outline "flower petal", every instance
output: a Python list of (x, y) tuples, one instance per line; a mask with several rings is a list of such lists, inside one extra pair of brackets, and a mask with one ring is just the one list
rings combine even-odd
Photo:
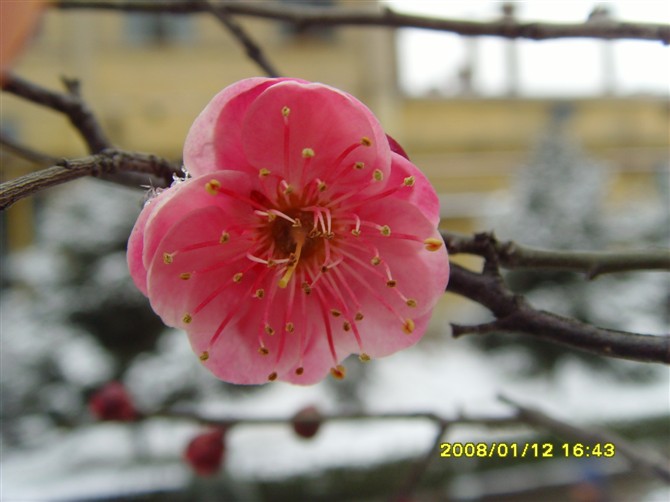
[(212, 193), (208, 189), (208, 183), (215, 179), (222, 188), (233, 191), (241, 197), (249, 197), (253, 187), (253, 178), (240, 172), (232, 171), (218, 171), (195, 178), (190, 178), (173, 186), (165, 191), (170, 193), (169, 198), (164, 201), (158, 201), (162, 205), (150, 214), (145, 225), (143, 255), (143, 262), (145, 267), (149, 267), (157, 250), (159, 243), (174, 224), (191, 211), (210, 206), (217, 206), (224, 209), (229, 213), (235, 215), (234, 224), (240, 226), (249, 225), (253, 217), (253, 207), (249, 204), (238, 199), (222, 193)]
[(253, 170), (244, 155), (241, 142), (241, 122), (250, 104), (267, 88), (279, 82), (292, 79), (281, 79), (257, 77), (243, 80), (229, 86), (217, 94), (195, 120), (188, 133), (184, 147), (184, 164), (192, 176), (199, 176), (205, 173), (224, 169), (246, 171)]
[(414, 180), (414, 185), (409, 189), (402, 189), (396, 196), (398, 199), (407, 201), (418, 208), (431, 223), (432, 225), (437, 226), (440, 220), (440, 208), (439, 199), (436, 192), (425, 175), (411, 162), (402, 156), (396, 153), (392, 153), (392, 167), (389, 182), (389, 186), (400, 185), (403, 181), (411, 176)]
[(169, 199), (176, 192), (168, 190), (162, 191), (157, 195), (146, 202), (138, 217), (130, 235), (127, 247), (127, 260), (131, 277), (137, 287), (145, 295), (147, 295), (147, 271), (143, 261), (144, 241), (144, 236), (147, 222), (154, 211)]
[(268, 88), (251, 105), (244, 119), (242, 131), (242, 142), (247, 159), (258, 169), (265, 168), (276, 174), (296, 187), (319, 178), (330, 185), (349, 186), (356, 183), (361, 188), (372, 183), (375, 169), (379, 170), (382, 178), (387, 177), (390, 166), (390, 148), (380, 125), (365, 106), (346, 94), (321, 84), (305, 84), (289, 81), (285, 81)]

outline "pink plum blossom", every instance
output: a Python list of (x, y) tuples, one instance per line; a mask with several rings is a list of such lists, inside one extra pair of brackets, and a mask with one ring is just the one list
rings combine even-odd
[(431, 312), (446, 286), (449, 273), (447, 253), (437, 228), (439, 220), (438, 196), (423, 174), (407, 159), (401, 147), (387, 137), (372, 112), (351, 95), (325, 85), (293, 79), (250, 78), (232, 85), (217, 94), (192, 125), (184, 146), (184, 162), (189, 176), (151, 199), (140, 214), (128, 244), (128, 264), (134, 281), (166, 324), (186, 330), (194, 352), (211, 372), (224, 381), (242, 384), (257, 384), (275, 380), (311, 385), (329, 374), (342, 379), (346, 373), (342, 361), (353, 352), (363, 361), (385, 356), (415, 344), (425, 333)]

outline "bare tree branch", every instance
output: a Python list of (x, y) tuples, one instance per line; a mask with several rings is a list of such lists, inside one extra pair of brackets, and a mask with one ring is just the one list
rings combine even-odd
[(484, 257), (492, 250), (496, 254), (499, 264), (503, 267), (509, 269), (525, 268), (563, 270), (583, 272), (590, 280), (604, 274), (640, 270), (655, 270), (670, 271), (670, 250), (663, 249), (608, 252), (561, 251), (540, 249), (523, 246), (512, 241), (501, 242), (497, 240), (493, 233), (480, 233), (472, 236), (443, 231), (442, 236), (451, 254), (465, 253), (478, 255)]
[(39, 152), (17, 142), (4, 134), (0, 133), (0, 144), (4, 150), (24, 159), (37, 164), (47, 165), (56, 163), (60, 160), (44, 153)]
[(452, 324), (453, 337), (458, 337), (467, 334), (481, 334), (500, 333), (523, 334), (568, 346), (603, 356), (620, 358), (643, 362), (650, 362), (670, 364), (670, 335), (646, 335), (602, 328), (531, 307), (523, 297), (514, 294), (499, 277), (484, 273), (480, 274), (468, 270), (456, 264), (452, 264), (449, 284), (447, 290), (468, 298), (488, 308), (497, 319), (493, 322), (472, 326)]
[(6, 73), (3, 91), (11, 93), (33, 102), (64, 113), (86, 142), (89, 153), (97, 153), (112, 146), (94, 115), (80, 96), (79, 89), (79, 81), (72, 79), (62, 79), (69, 93), (61, 93), (49, 90), (10, 73)]
[[(436, 424), (437, 430), (429, 451), (419, 458), (400, 491), (396, 495), (398, 499), (412, 494), (433, 459), (439, 457), (440, 445), (447, 429), (459, 426), (475, 425), (498, 429), (505, 428), (514, 428), (520, 425), (527, 425), (569, 440), (583, 442), (586, 447), (594, 444), (611, 443), (615, 446), (616, 455), (624, 456), (629, 462), (632, 468), (670, 482), (670, 468), (667, 461), (658, 452), (644, 449), (615, 433), (599, 429), (581, 427), (565, 422), (532, 408), (524, 406), (504, 395), (498, 398), (515, 409), (515, 414), (497, 416), (459, 415), (450, 419), (431, 412), (346, 413), (320, 414), (319, 418), (320, 422), (410, 420), (427, 420)], [(163, 418), (193, 421), (206, 425), (223, 427), (227, 429), (237, 425), (283, 425), (291, 422), (291, 418), (281, 417), (231, 417), (223, 418), (203, 415), (192, 411), (180, 411), (169, 409), (142, 415), (141, 419)]]
[[(377, 26), (397, 28), (409, 27), (451, 32), (466, 36), (492, 36), (538, 40), (584, 37), (613, 40), (618, 39), (635, 39), (660, 41), (666, 44), (670, 43), (670, 26), (661, 24), (608, 21), (567, 24), (528, 22), (517, 22), (509, 20), (486, 22), (446, 19), (397, 13), (387, 8), (379, 12), (369, 12), (340, 8), (297, 7), (256, 2), (217, 1), (216, 6), (225, 6), (230, 14), (255, 17), (292, 23), (300, 29), (312, 26), (352, 25), (361, 26)], [(148, 0), (122, 1), (93, 1), (59, 0), (54, 6), (64, 9), (87, 9), (184, 14), (203, 12), (207, 8), (201, 4), (187, 1)]]
[(224, 4), (216, 4), (210, 1), (202, 1), (203, 5), (210, 10), (215, 17), (221, 22), (242, 45), (245, 49), (247, 56), (259, 65), (265, 72), (268, 77), (279, 77), (281, 73), (270, 63), (261, 49), (253, 40), (243, 28), (240, 24), (235, 21), (230, 14), (229, 8)]
[[(154, 155), (123, 151), (110, 149), (84, 158), (72, 160), (64, 160), (59, 164), (22, 176), (13, 180), (0, 184), (0, 210), (4, 210), (18, 200), (41, 191), (47, 188), (68, 182), (80, 178), (89, 176), (98, 177), (125, 184), (131, 184), (135, 186), (152, 184), (157, 187), (169, 186), (175, 175), (180, 173), (179, 168), (176, 164)], [(142, 173), (146, 176), (134, 176), (129, 179), (118, 175)]]
[(662, 458), (659, 453), (641, 448), (620, 436), (610, 432), (579, 427), (552, 417), (538, 410), (524, 406), (505, 396), (499, 396), (500, 400), (516, 408), (516, 415), (522, 421), (530, 425), (536, 426), (564, 438), (583, 442), (587, 445), (603, 443), (611, 443), (615, 445), (617, 456), (624, 456), (634, 469), (641, 470), (660, 478), (670, 485), (670, 459)]

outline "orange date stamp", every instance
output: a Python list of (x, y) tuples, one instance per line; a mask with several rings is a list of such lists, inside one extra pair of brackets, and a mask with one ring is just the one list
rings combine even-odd
[(552, 458), (556, 457), (571, 458), (582, 458), (599, 457), (610, 458), (615, 456), (616, 446), (611, 442), (590, 444), (580, 443), (561, 443), (561, 444), (533, 442), (520, 443), (514, 442), (445, 442), (440, 444), (440, 457), (445, 458)]

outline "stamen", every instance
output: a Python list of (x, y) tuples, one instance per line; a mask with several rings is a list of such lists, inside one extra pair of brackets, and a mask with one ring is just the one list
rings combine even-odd
[(268, 380), (270, 381), (274, 381), (276, 380), (278, 375), (277, 374), (276, 372), (272, 372), (272, 373), (268, 375)]
[(163, 254), (163, 260), (164, 264), (170, 264), (173, 262), (173, 258), (174, 254), (168, 253), (167, 252)]
[(263, 298), (265, 294), (264, 289), (260, 288), (256, 290), (253, 296), (258, 299), (262, 299)]
[(372, 146), (372, 141), (367, 137), (365, 136), (361, 138), (361, 145), (368, 147)]
[(360, 162), (355, 162), (354, 167), (354, 169), (359, 170), (361, 170), (365, 168), (365, 164), (366, 163), (358, 161)]
[(404, 177), (403, 184), (408, 187), (413, 187), (415, 183), (415, 178), (414, 176), (410, 176), (405, 178)]
[(230, 234), (226, 231), (223, 231), (220, 237), (219, 242), (219, 243), (223, 244), (229, 242), (230, 238)]
[(415, 327), (415, 323), (414, 322), (411, 318), (407, 318), (404, 323), (403, 326), (403, 330), (406, 334), (410, 334), (414, 331)]
[(191, 277), (191, 273), (185, 272), (187, 273), (183, 273), (179, 276), (181, 280), (189, 280)]
[(429, 251), (433, 252), (438, 250), (442, 247), (443, 243), (443, 239), (432, 238), (428, 238), (423, 241), (426, 249)]
[(313, 149), (311, 148), (304, 148), (302, 151), (302, 157), (306, 159), (311, 158), (315, 156), (315, 153)]
[(242, 282), (241, 281), (243, 277), (243, 273), (241, 272), (239, 272), (235, 274), (234, 273), (233, 280), (236, 283)]
[(414, 299), (410, 298), (406, 300), (406, 305), (411, 308), (413, 308), (417, 307), (417, 301)]
[(259, 177), (262, 178), (268, 177), (271, 173), (270, 169), (262, 168), (259, 171)]
[(269, 349), (263, 345), (264, 346), (259, 347), (258, 351), (261, 355), (265, 356), (269, 355)]
[(359, 356), (359, 360), (362, 362), (369, 362), (371, 359), (369, 355), (365, 353), (361, 353)]
[(182, 318), (182, 322), (185, 324), (190, 324), (192, 321), (192, 317), (190, 314), (186, 313), (187, 314), (184, 314)]
[(221, 187), (221, 183), (217, 180), (213, 179), (211, 180), (205, 184), (205, 190), (211, 195), (217, 195), (218, 192)]
[(199, 358), (202, 362), (207, 361), (209, 358), (209, 353), (208, 351), (204, 351), (200, 354)]
[(342, 380), (345, 378), (346, 374), (346, 370), (345, 366), (340, 365), (335, 366), (337, 367), (331, 368), (330, 373), (335, 379)]
[(295, 374), (298, 376), (300, 376), (304, 373), (304, 369), (301, 365), (301, 367), (299, 367), (295, 370)]
[(391, 230), (389, 226), (387, 225), (382, 225), (384, 226), (378, 227), (380, 231), (381, 235), (382, 235), (387, 237), (391, 235)]
[(378, 169), (375, 169), (373, 173), (373, 180), (378, 182), (382, 181), (384, 176), (382, 171)]

